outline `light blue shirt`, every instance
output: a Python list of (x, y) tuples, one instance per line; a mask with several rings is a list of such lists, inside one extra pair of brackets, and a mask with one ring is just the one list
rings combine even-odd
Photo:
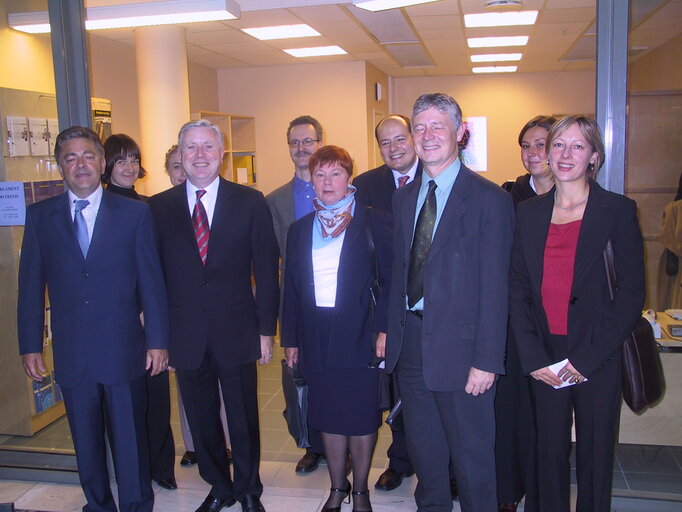
[[(436, 177), (432, 178), (425, 169), (422, 175), (422, 179), (417, 200), (414, 224), (413, 229), (413, 236), (420, 211), (426, 199), (429, 181), (434, 180), (437, 186), (435, 190), (436, 202), (437, 209), (436, 214), (436, 218), (432, 238), (435, 237), (441, 217), (452, 189), (452, 187), (459, 173), (461, 164), (459, 158), (456, 158), (451, 164)], [(423, 310), (424, 306), (424, 298), (422, 297), (414, 306), (411, 310)]]

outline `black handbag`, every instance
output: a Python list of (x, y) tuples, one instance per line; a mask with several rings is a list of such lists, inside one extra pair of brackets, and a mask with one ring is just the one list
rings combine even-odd
[(290, 434), (296, 442), (298, 448), (308, 448), (310, 445), (307, 419), (308, 395), (308, 388), (306, 383), (299, 373), (297, 367), (291, 368), (287, 365), (286, 360), (282, 359), (281, 363), (282, 369), (282, 387), (285, 400), (285, 409), (283, 413)]
[[(625, 341), (623, 348), (622, 371), (623, 399), (630, 409), (637, 414), (640, 414), (660, 400), (665, 390), (665, 379), (658, 349), (651, 324), (644, 318), (640, 318), (635, 328)], [(612, 244), (609, 240), (604, 251), (604, 258), (611, 299), (613, 300), (616, 286), (616, 279)]]

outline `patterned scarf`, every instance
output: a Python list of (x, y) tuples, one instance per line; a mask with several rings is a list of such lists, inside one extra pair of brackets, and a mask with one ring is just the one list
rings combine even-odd
[(313, 202), (316, 212), (316, 216), (320, 223), (323, 240), (330, 236), (336, 239), (347, 227), (352, 219), (352, 211), (356, 189), (353, 185), (349, 185), (348, 195), (333, 205), (327, 205), (315, 198)]

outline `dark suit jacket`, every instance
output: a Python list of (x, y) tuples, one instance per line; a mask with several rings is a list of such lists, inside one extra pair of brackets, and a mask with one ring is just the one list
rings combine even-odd
[(295, 209), (293, 193), (293, 179), (270, 193), (266, 198), (269, 207), (272, 215), (274, 230), (280, 250), (280, 254), (284, 261), (286, 251), (287, 233), (290, 226), (295, 220)]
[[(86, 371), (95, 382), (111, 385), (132, 380), (144, 374), (147, 348), (167, 349), (168, 345), (168, 314), (165, 288), (154, 238), (153, 220), (147, 205), (104, 191), (96, 220), (87, 259), (83, 257), (73, 230), (67, 193), (30, 205), (27, 211), (19, 274), (18, 326), (20, 353), (42, 353), (45, 287), (49, 292), (54, 359), (58, 383), (67, 388), (79, 384)], [(145, 316), (145, 327), (141, 325), (139, 313), (142, 309)]]
[[(359, 203), (381, 209), (390, 213), (392, 212), (392, 198), (393, 194), (396, 190), (395, 182), (392, 171), (386, 164), (368, 171), (357, 176), (353, 181), (353, 185), (357, 187), (356, 199)], [(421, 175), (423, 166), (421, 161), (419, 161), (415, 175), (415, 180)]]
[(299, 347), (299, 361), (302, 366), (318, 371), (326, 367), (351, 368), (366, 368), (373, 357), (374, 333), (386, 331), (386, 312), (389, 290), (389, 278), (392, 261), (391, 254), (391, 235), (390, 218), (386, 213), (379, 210), (369, 212), (370, 227), (372, 231), (381, 287), (373, 322), (370, 324), (370, 285), (373, 275), (370, 260), (366, 222), (367, 212), (356, 203), (355, 212), (346, 232), (341, 253), (338, 272), (335, 314), (331, 331), (328, 360), (323, 362), (319, 358), (317, 345), (321, 340), (316, 339), (315, 310), (316, 306), (312, 257), (312, 233), (315, 214), (311, 213), (292, 224), (288, 235), (287, 256), (288, 264), (285, 283), (282, 328), (282, 347)]
[[(581, 374), (588, 377), (608, 362), (612, 354), (620, 348), (640, 317), (645, 298), (642, 236), (637, 219), (635, 202), (623, 196), (605, 190), (596, 183), (591, 181), (590, 196), (585, 211), (578, 240), (568, 317), (569, 360)], [(526, 374), (559, 361), (552, 353), (548, 323), (542, 303), (541, 293), (544, 251), (553, 209), (553, 192), (519, 203), (510, 277), (510, 319), (512, 331), (518, 346), (523, 370)], [(609, 238), (612, 242), (618, 287), (614, 301), (610, 300), (603, 254)]]
[[(186, 184), (176, 186), (149, 199), (159, 238), (161, 257), (167, 287), (170, 312), (170, 365), (182, 369), (196, 369), (200, 364), (208, 349), (222, 367), (231, 367), (245, 364), (261, 358), (259, 335), (274, 335), (278, 306), (277, 243), (273, 232), (271, 216), (264, 198), (260, 192), (219, 178), (220, 182), (210, 233), (206, 266), (202, 265), (197, 246), (186, 196)], [(252, 273), (255, 280), (255, 298), (251, 280)]]
[[(514, 219), (514, 211), (511, 199), (503, 189), (478, 175), (462, 164), (439, 223), (429, 253), (424, 274), (424, 300), (422, 344), (425, 385), (432, 391), (447, 391), (464, 390), (471, 367), (498, 374), (504, 373), (508, 298), (507, 280)], [(423, 176), (394, 193), (394, 265), (389, 310), (386, 367), (391, 372), (395, 367), (402, 347), (406, 304), (407, 276), (418, 194)]]

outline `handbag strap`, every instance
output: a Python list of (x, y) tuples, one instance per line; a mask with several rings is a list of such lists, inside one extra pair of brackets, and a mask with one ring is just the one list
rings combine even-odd
[(366, 208), (365, 223), (365, 228), (368, 246), (369, 253), (371, 262), (372, 276), (373, 277), (372, 282), (371, 288), (375, 287), (378, 281), (378, 265), (377, 263), (375, 246), (370, 222), (370, 213), (372, 209), (372, 205)]
[(609, 239), (603, 253), (604, 262), (605, 262), (607, 281), (608, 283), (611, 300), (613, 300), (615, 295), (616, 280), (616, 276), (614, 262), (614, 257), (612, 244), (610, 239)]

